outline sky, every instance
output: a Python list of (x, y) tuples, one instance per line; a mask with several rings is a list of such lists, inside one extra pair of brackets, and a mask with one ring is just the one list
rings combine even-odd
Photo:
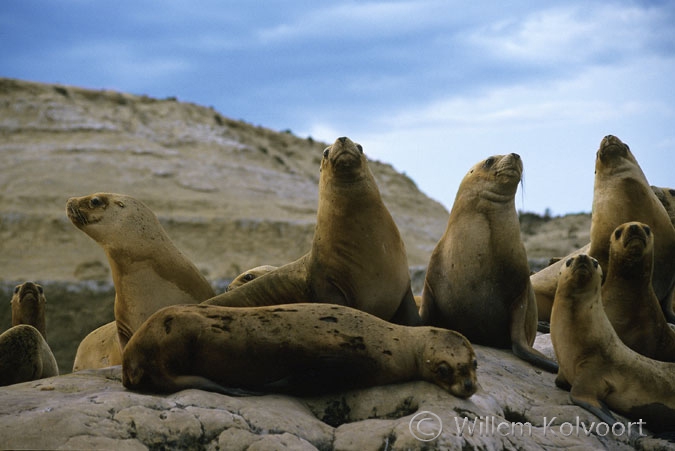
[(172, 97), (214, 108), (227, 117), (329, 143), (344, 135), (362, 144), (369, 158), (389, 163), (412, 178), (421, 190), (451, 210), (460, 181), (472, 165), (494, 154), (519, 153), (524, 163), (524, 181), (516, 197), (517, 210), (556, 215), (592, 211), (595, 153), (603, 136), (613, 133), (629, 145), (652, 186), (675, 187), (675, 2), (618, 0), (518, 1), (336, 1), (304, 0), (269, 1), (83, 0), (3, 0), (0, 4), (0, 77), (118, 91), (161, 98)]

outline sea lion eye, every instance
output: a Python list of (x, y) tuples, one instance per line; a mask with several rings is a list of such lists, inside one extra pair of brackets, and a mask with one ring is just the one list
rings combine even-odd
[(44, 292), (43, 287), (41, 285), (37, 285), (38, 292), (41, 294), (45, 293)]
[(14, 294), (18, 294), (18, 293), (20, 289), (20, 285), (17, 285), (14, 289)]
[(617, 229), (615, 232), (614, 237), (615, 235), (615, 240), (621, 239), (620, 238), (622, 234), (622, 229)]
[(484, 165), (485, 168), (489, 168), (494, 164), (495, 160), (493, 157), (489, 157), (491, 158), (486, 159)]
[(645, 225), (644, 228), (645, 232), (647, 236), (650, 236), (651, 231), (650, 227)]
[(94, 208), (101, 206), (103, 204), (102, 200), (98, 197), (93, 197), (90, 201), (90, 205), (93, 209)]
[(671, 196), (675, 196), (675, 189), (669, 189), (669, 192)]
[(244, 275), (243, 279), (246, 281), (250, 281), (254, 279), (256, 277), (252, 274), (248, 273)]
[(323, 157), (326, 158), (327, 158), (330, 150), (330, 147), (326, 147), (328, 148), (324, 149), (323, 153)]
[(477, 361), (475, 358), (473, 361), (473, 368), (476, 369), (477, 369)]
[(363, 148), (360, 144), (356, 144), (356, 146), (360, 152), (362, 155), (363, 153)]
[(593, 264), (594, 268), (596, 268), (597, 269), (599, 265), (598, 261), (596, 259), (592, 259)]
[(574, 258), (571, 258), (567, 260), (565, 264), (566, 264), (566, 267), (570, 267), (572, 263), (573, 259)]

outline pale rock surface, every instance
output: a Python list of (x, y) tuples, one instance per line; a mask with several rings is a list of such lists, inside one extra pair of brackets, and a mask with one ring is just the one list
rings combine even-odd
[[(0, 442), (2, 448), (23, 449), (109, 449), (132, 450), (155, 449), (251, 450), (351, 450), (466, 449), (565, 449), (652, 450), (673, 449), (675, 443), (652, 437), (648, 430), (615, 436), (594, 430), (587, 436), (582, 429), (575, 431), (577, 419), (587, 425), (600, 422), (593, 415), (570, 403), (568, 393), (555, 388), (553, 374), (543, 372), (516, 358), (508, 351), (475, 346), (479, 361), (479, 391), (468, 400), (459, 399), (426, 382), (419, 381), (305, 398), (276, 395), (237, 398), (196, 390), (187, 390), (168, 395), (154, 395), (128, 391), (121, 385), (121, 367), (74, 373), (63, 376), (0, 388)], [(438, 418), (442, 423), (440, 436), (428, 442), (419, 441), (413, 434), (435, 434), (439, 429)], [(424, 411), (438, 415), (419, 426), (413, 419)], [(500, 431), (497, 427), (502, 421), (507, 423)], [(476, 429), (469, 433), (476, 419)]]

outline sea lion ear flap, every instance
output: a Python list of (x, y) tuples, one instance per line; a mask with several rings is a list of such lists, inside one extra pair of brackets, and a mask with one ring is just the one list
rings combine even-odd
[(119, 200), (118, 200), (114, 202), (116, 203), (114, 204), (117, 204), (120, 208), (124, 208), (125, 206), (124, 202)]

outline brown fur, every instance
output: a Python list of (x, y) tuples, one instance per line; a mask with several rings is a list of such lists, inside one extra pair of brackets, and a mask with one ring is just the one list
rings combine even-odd
[(537, 328), (537, 308), (529, 277), (530, 273), (515, 206), (515, 196), (522, 174), (523, 164), (518, 154), (493, 156), (474, 165), (461, 182), (453, 205), (445, 232), (433, 252), (428, 267), (422, 297), (421, 316), (425, 324), (457, 330), (474, 343), (503, 348), (511, 348), (517, 356), (552, 372), (557, 371), (557, 364), (532, 348)]
[(228, 286), (226, 291), (230, 291), (235, 289), (257, 278), (279, 268), (276, 266), (266, 265), (262, 265), (248, 270), (234, 278)]
[(427, 327), (407, 327), (393, 324), (366, 313), (345, 306), (317, 303), (245, 308), (233, 308), (204, 305), (173, 306), (163, 309), (150, 317), (131, 339), (123, 354), (123, 384), (129, 389), (170, 392), (191, 388), (203, 389), (229, 394), (247, 390), (311, 394), (334, 392), (342, 389), (398, 383), (418, 379), (426, 380), (457, 396), (465, 398), (471, 396), (477, 388), (475, 354), (468, 340), (457, 332)]
[[(609, 256), (609, 238), (616, 227), (627, 222), (638, 221), (649, 225), (655, 235), (653, 285), (663, 311), (669, 321), (675, 321), (671, 303), (675, 282), (675, 230), (666, 210), (650, 186), (637, 161), (626, 144), (617, 137), (610, 135), (602, 139), (596, 155), (594, 189), (590, 244), (568, 256), (572, 257), (581, 253), (586, 253), (597, 259), (606, 273)], [(559, 262), (545, 268), (531, 276), (536, 296), (540, 321), (549, 321), (559, 273), (565, 258)]]
[(302, 302), (321, 302), (350, 306), (396, 323), (419, 326), (420, 321), (411, 288), (409, 271), (405, 247), (395, 223), (383, 202), (361, 146), (344, 137), (325, 149), (321, 165), (317, 222), (311, 250), (299, 259), (255, 279), (239, 287), (208, 300), (206, 304), (237, 307), (283, 304)]
[[(119, 342), (123, 348), (136, 329), (154, 312), (167, 305), (194, 303), (210, 298), (215, 294), (210, 284), (189, 259), (173, 244), (153, 212), (142, 202), (130, 196), (111, 193), (98, 193), (69, 199), (66, 208), (68, 216), (73, 223), (102, 247), (109, 261), (116, 292), (114, 308)], [(113, 345), (107, 342), (103, 348), (108, 349)]]
[(20, 324), (12, 327), (0, 335), (0, 386), (2, 386), (35, 380), (59, 375), (58, 366), (50, 348), (41, 333), (33, 326), (26, 324)]
[(26, 282), (15, 287), (11, 301), (12, 321), (12, 326), (23, 324), (27, 324), (36, 328), (46, 341), (46, 320), (45, 309), (46, 299), (42, 286), (31, 282)]
[(604, 311), (601, 295), (602, 268), (597, 261), (584, 253), (565, 260), (561, 273), (551, 316), (551, 338), (560, 367), (556, 381), (558, 387), (571, 390), (571, 401), (588, 410), (610, 425), (616, 421), (609, 408), (633, 420), (645, 420), (647, 428), (655, 432), (674, 429), (675, 418), (675, 363), (656, 361), (641, 355), (627, 347), (619, 338)]
[(617, 227), (611, 237), (609, 259), (606, 278), (602, 286), (602, 297), (605, 311), (620, 339), (629, 347), (639, 353), (653, 359), (671, 362), (675, 361), (675, 332), (668, 326), (653, 288), (652, 281), (654, 236), (647, 225), (639, 222), (629, 222)]

